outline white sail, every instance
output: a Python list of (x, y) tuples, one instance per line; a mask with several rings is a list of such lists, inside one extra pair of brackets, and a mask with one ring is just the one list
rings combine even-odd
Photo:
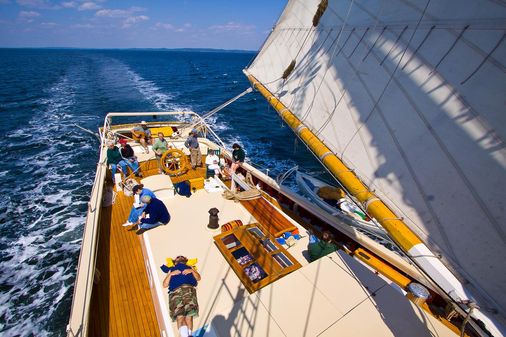
[(331, 0), (315, 28), (313, 22), (318, 6), (327, 0), (293, 0), (288, 3), (275, 28), (247, 72), (255, 77), (366, 183), (429, 246), (472, 292), (482, 309), (504, 324), (506, 315), (506, 153), (504, 140), (506, 136), (506, 3), (493, 0), (439, 0), (425, 1), (403, 0)]

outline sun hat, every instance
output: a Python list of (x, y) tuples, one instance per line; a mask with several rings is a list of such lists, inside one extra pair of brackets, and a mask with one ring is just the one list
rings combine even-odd
[(142, 125), (146, 125), (147, 124), (146, 121), (141, 121), (140, 125), (141, 124)]

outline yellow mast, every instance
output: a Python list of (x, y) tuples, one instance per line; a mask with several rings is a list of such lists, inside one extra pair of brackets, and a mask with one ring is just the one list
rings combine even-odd
[(360, 180), (337, 156), (278, 99), (270, 92), (252, 75), (246, 74), (253, 87), (259, 91), (276, 110), (283, 119), (292, 129), (308, 146), (311, 150), (354, 197), (363, 204), (367, 212), (379, 222), (403, 250), (408, 251), (415, 245), (422, 243), (421, 239), (410, 230), (408, 226), (373, 193)]

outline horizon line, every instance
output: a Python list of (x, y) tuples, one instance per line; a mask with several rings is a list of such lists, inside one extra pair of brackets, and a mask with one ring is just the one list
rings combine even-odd
[(240, 49), (234, 49), (214, 48), (192, 47), (166, 48), (168, 47), (119, 47), (115, 48), (99, 47), (65, 47), (61, 46), (55, 47), (26, 47), (28, 46), (18, 47), (0, 46), (0, 49), (65, 49), (88, 50), (177, 50), (190, 50), (213, 51), (225, 51), (248, 52), (258, 52), (258, 50)]

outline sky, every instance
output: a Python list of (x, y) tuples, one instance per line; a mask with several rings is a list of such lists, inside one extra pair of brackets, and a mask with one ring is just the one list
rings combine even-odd
[(0, 0), (0, 47), (62, 47), (85, 48), (202, 48), (258, 50), (272, 28), (286, 4), (286, 0), (164, 0), (142, 1), (125, 0), (121, 1), (93, 0)]

